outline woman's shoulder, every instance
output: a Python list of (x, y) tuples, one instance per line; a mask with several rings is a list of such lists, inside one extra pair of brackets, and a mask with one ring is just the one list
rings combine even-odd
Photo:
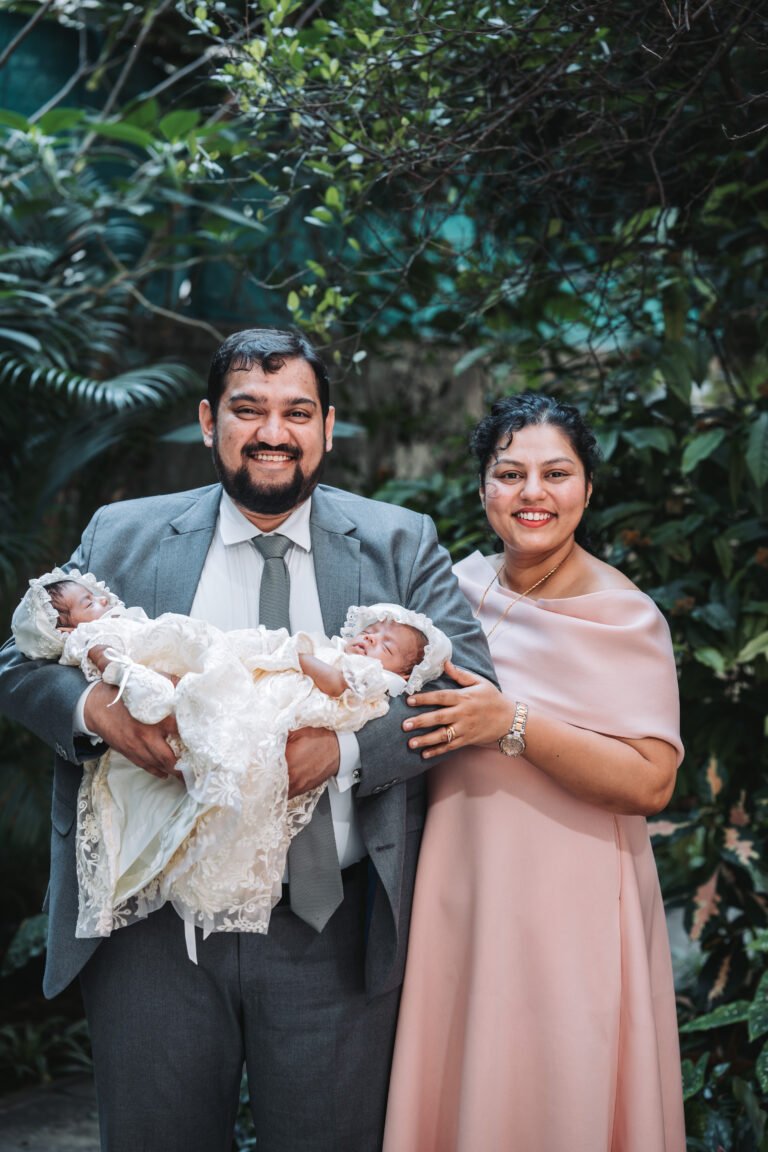
[(571, 591), (571, 595), (587, 595), (599, 592), (620, 591), (630, 591), (641, 592), (635, 583), (620, 570), (589, 553), (582, 551), (580, 568), (574, 577), (575, 588)]

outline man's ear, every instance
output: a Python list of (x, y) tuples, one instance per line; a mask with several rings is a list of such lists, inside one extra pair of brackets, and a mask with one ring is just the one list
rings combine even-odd
[(333, 444), (333, 430), (335, 422), (335, 408), (329, 405), (329, 409), (324, 421), (325, 452), (331, 451)]
[(209, 402), (206, 398), (200, 401), (198, 414), (200, 426), (204, 443), (206, 447), (211, 448), (213, 444), (213, 438), (215, 423), (214, 416)]

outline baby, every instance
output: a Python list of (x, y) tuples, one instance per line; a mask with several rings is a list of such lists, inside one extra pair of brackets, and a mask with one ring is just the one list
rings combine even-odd
[(285, 744), (290, 731), (308, 725), (352, 732), (388, 710), (390, 696), (413, 692), (438, 676), (451, 653), (450, 641), (427, 617), (390, 603), (350, 608), (340, 636), (334, 638), (262, 628), (223, 632), (204, 621), (169, 612), (151, 621), (141, 609), (127, 607), (93, 575), (55, 569), (31, 583), (14, 615), (12, 626), (18, 648), (26, 655), (80, 666), (87, 679), (115, 684), (130, 713), (144, 723), (156, 723), (173, 712), (178, 727), (177, 766), (184, 780), (154, 778), (112, 750), (85, 765), (79, 796), (76, 838), (79, 893), (78, 936), (103, 936), (170, 901), (186, 923), (189, 954), (194, 956), (193, 924), (205, 930), (267, 932), (272, 907), (280, 895), (289, 841), (309, 821), (322, 787), (288, 801)]

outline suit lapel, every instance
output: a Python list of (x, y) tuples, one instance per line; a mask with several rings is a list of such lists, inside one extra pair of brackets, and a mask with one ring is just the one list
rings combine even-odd
[(356, 525), (341, 510), (328, 492), (318, 487), (313, 495), (310, 529), (317, 587), (326, 635), (338, 635), (349, 607), (360, 603), (360, 542), (353, 534)]
[(170, 523), (168, 535), (160, 541), (158, 552), (155, 615), (170, 611), (186, 614), (190, 612), (217, 520), (221, 493), (220, 487), (216, 485), (207, 492), (189, 509)]

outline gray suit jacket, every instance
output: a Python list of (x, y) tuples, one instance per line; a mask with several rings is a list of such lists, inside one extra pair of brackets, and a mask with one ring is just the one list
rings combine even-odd
[[(439, 545), (432, 520), (410, 511), (322, 486), (313, 495), (311, 530), (314, 564), (326, 633), (338, 634), (350, 605), (381, 601), (396, 602), (429, 615), (452, 638), (456, 663), (495, 679), (485, 640), (452, 574), (449, 556)], [(359, 733), (362, 777), (355, 793), (361, 831), (376, 873), (366, 960), (366, 984), (371, 994), (387, 991), (402, 980), (417, 854), (425, 812), (424, 762), (408, 748), (400, 725), (408, 707), (395, 699), (387, 716), (366, 725)], [(46, 903), (50, 916), (44, 991), (50, 997), (67, 987), (99, 944), (97, 940), (76, 939), (77, 893), (74, 847), (74, 825), (82, 762), (100, 751), (73, 734), (72, 717), (84, 683), (79, 670), (41, 661), (26, 660), (9, 641), (0, 652), (0, 709), (55, 747), (50, 886)], [(128, 604), (142, 606), (151, 618), (168, 611), (189, 613), (217, 519), (221, 490), (217, 484), (206, 488), (104, 506), (94, 515), (69, 565), (95, 574)]]

